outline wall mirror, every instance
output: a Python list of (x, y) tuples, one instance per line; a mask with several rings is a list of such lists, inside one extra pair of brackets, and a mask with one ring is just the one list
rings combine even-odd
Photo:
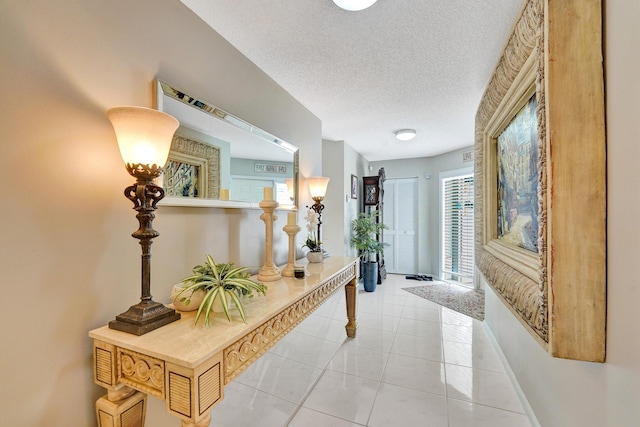
[(299, 171), (297, 147), (225, 111), (206, 101), (161, 80), (155, 80), (156, 108), (175, 117), (181, 122), (175, 134), (165, 171), (158, 183), (165, 189), (166, 197), (158, 204), (169, 206), (189, 206), (239, 208), (258, 208), (258, 203), (263, 199), (265, 186), (273, 188), (274, 197), (283, 209), (294, 209), (298, 203), (298, 181)]

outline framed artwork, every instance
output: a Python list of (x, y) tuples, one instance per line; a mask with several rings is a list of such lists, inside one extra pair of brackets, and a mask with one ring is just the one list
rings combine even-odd
[(352, 174), (351, 177), (351, 199), (357, 199), (358, 193), (358, 178), (357, 176)]
[(164, 177), (163, 186), (166, 196), (189, 197), (203, 197), (207, 190), (207, 160), (175, 152), (170, 155), (164, 169)]
[(476, 115), (475, 166), (475, 248), (477, 268), (498, 297), (530, 333), (553, 357), (602, 362), (605, 358), (606, 294), (606, 173), (602, 47), (602, 4), (598, 1), (565, 0), (562, 5), (544, 0), (527, 0), (516, 23), (481, 101)]
[(219, 198), (220, 188), (220, 148), (211, 145), (176, 133), (173, 138), (168, 160), (162, 177), (162, 185), (166, 196), (197, 198)]
[(379, 198), (379, 180), (378, 176), (371, 176), (367, 177), (363, 177), (363, 198), (364, 196), (363, 205), (366, 206), (377, 206)]
[(498, 205), (497, 230), (497, 239), (534, 253), (538, 253), (538, 172), (537, 103), (536, 97), (532, 96), (497, 138), (496, 145), (497, 195), (496, 200)]

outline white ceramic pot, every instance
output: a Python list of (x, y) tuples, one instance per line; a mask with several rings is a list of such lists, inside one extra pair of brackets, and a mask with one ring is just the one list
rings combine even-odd
[(181, 297), (189, 297), (191, 302), (187, 305), (178, 298), (174, 298), (182, 289), (182, 284), (177, 284), (173, 286), (171, 293), (171, 299), (175, 308), (180, 311), (193, 311), (198, 309), (206, 293), (202, 290), (195, 291), (190, 297), (187, 291)]
[[(215, 313), (224, 313), (224, 312), (221, 301), (219, 295), (214, 301), (212, 305), (211, 310)], [(229, 300), (227, 301), (229, 308), (230, 313), (234, 305)]]
[(324, 254), (321, 252), (308, 252), (306, 256), (309, 262), (312, 263), (323, 263), (324, 261)]

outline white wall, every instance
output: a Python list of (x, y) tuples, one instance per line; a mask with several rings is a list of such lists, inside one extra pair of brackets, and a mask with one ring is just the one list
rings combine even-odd
[[(363, 208), (364, 203), (362, 179), (365, 176), (369, 176), (377, 174), (377, 169), (372, 172), (369, 171), (369, 162), (346, 142), (344, 145), (344, 170), (343, 201), (344, 223), (343, 241), (344, 245), (344, 255), (351, 256), (358, 256), (357, 251), (351, 246), (350, 241), (353, 235), (351, 224), (352, 220), (356, 218)], [(351, 175), (355, 175), (358, 179), (358, 190), (357, 199), (351, 199)], [(327, 163), (323, 161), (323, 167)]]
[[(103, 111), (115, 105), (152, 105), (152, 80), (158, 76), (301, 147), (301, 170), (306, 176), (321, 174), (321, 125), (319, 120), (176, 0), (121, 0), (99, 1), (71, 0), (4, 0), (0, 2), (0, 160), (0, 275), (5, 299), (0, 320), (2, 379), (0, 389), (0, 424), (10, 426), (95, 426), (94, 402), (105, 391), (94, 384), (91, 369), (92, 351), (88, 331), (104, 324), (138, 301), (140, 292), (140, 246), (130, 235), (138, 226), (131, 203), (123, 195), (124, 188), (133, 182), (122, 163), (113, 131)], [(171, 286), (185, 275), (210, 252), (219, 260), (230, 260), (242, 265), (259, 266), (264, 260), (264, 226), (257, 210), (160, 207), (153, 225), (161, 234), (153, 243), (152, 292), (157, 300), (167, 301)], [(160, 427), (176, 425), (157, 398), (150, 398), (147, 425)], [(286, 235), (277, 240), (277, 259), (286, 261)], [(281, 228), (287, 219), (285, 214), (274, 227)]]
[(344, 227), (343, 207), (344, 199), (343, 195), (344, 181), (344, 163), (343, 161), (344, 143), (327, 140), (323, 140), (322, 145), (324, 164), (323, 162), (322, 168), (324, 176), (331, 178), (327, 188), (327, 192), (324, 202), (325, 208), (323, 212), (322, 236), (323, 248), (332, 255), (343, 255), (344, 249), (343, 241)]
[[(418, 209), (417, 237), (418, 241), (418, 267), (419, 273), (437, 275), (439, 270), (439, 216), (440, 212), (439, 189), (439, 173), (454, 170), (473, 165), (473, 162), (463, 163), (463, 152), (470, 151), (473, 147), (469, 147), (437, 156), (426, 158), (395, 160), (371, 162), (374, 172), (370, 174), (375, 176), (380, 167), (384, 167), (386, 178), (406, 178), (417, 177)], [(428, 174), (430, 178), (424, 178)]]
[[(605, 1), (605, 51), (608, 184), (607, 269), (607, 350), (606, 363), (602, 364), (555, 359), (546, 354), (524, 330), (491, 290), (487, 288), (486, 319), (529, 401), (542, 427), (611, 427), (640, 425), (640, 329), (638, 325), (638, 304), (640, 297), (637, 268), (640, 243), (640, 229), (637, 224), (640, 216), (638, 161), (640, 157), (640, 144), (638, 140), (638, 120), (640, 116), (640, 85), (637, 80), (640, 75), (640, 34), (637, 30), (637, 22), (640, 17), (640, 3), (636, 0)], [(575, 149), (581, 149), (578, 140)]]
[(359, 182), (359, 191), (362, 192), (362, 176), (371, 175), (368, 171), (368, 161), (347, 143), (343, 141), (333, 141), (324, 139), (323, 144), (323, 174), (331, 178), (325, 202), (325, 210), (323, 214), (323, 244), (330, 254), (337, 255), (357, 256), (356, 252), (350, 245), (351, 232), (350, 223), (355, 218), (361, 210), (363, 197), (359, 194), (357, 199), (351, 199), (351, 175), (357, 175)]

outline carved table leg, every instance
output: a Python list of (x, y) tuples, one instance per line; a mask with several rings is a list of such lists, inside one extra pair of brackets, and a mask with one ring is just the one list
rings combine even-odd
[(211, 414), (209, 410), (209, 413), (203, 418), (197, 422), (195, 423), (188, 422), (183, 420), (182, 423), (182, 427), (209, 427), (209, 426), (211, 422)]
[(125, 386), (116, 390), (109, 390), (108, 394), (98, 399), (96, 403), (96, 411), (98, 427), (144, 427), (146, 411), (146, 401), (147, 395)]
[(346, 331), (348, 337), (352, 338), (356, 337), (357, 324), (356, 319), (357, 279), (355, 276), (349, 283), (345, 285), (346, 307), (348, 322), (345, 327)]

